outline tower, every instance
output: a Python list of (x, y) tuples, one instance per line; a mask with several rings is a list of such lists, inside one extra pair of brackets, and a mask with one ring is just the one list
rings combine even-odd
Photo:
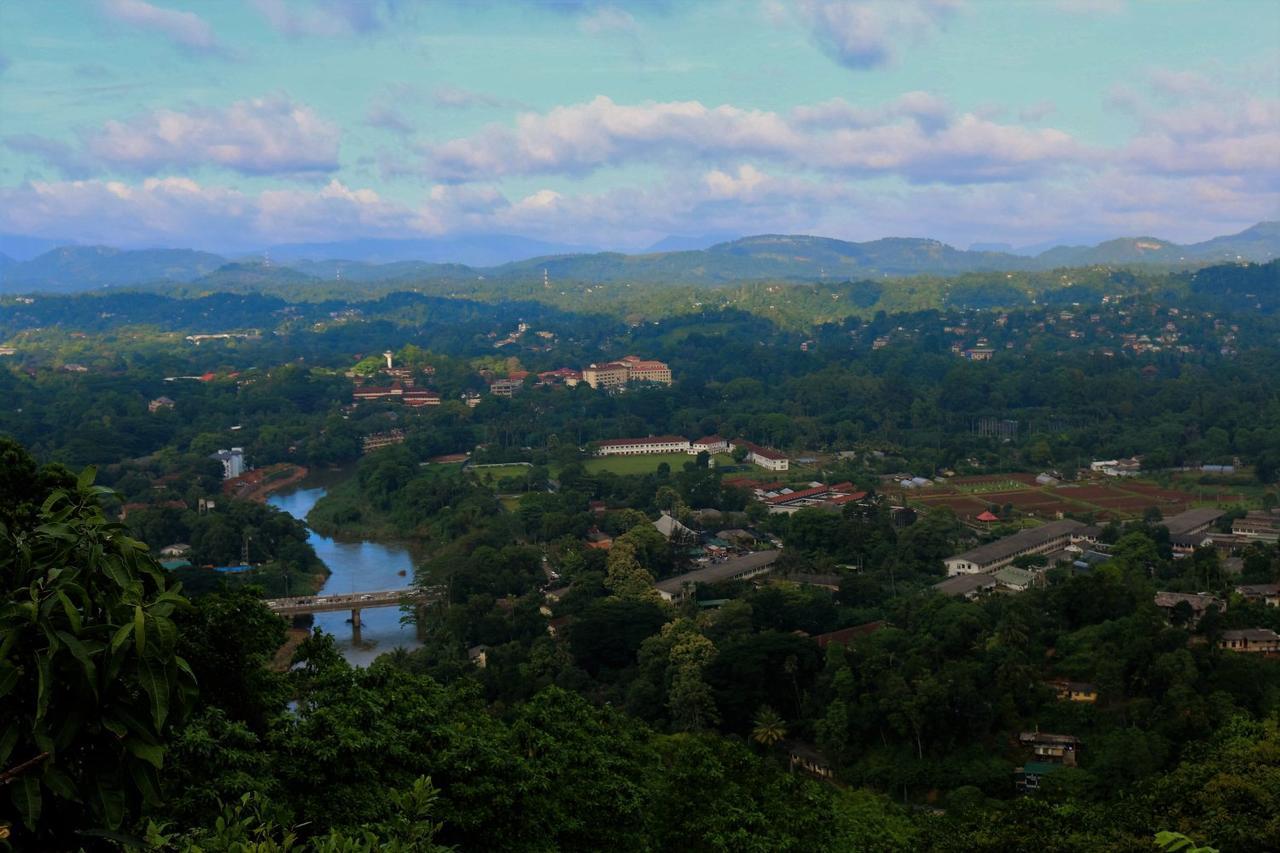
[(386, 365), (388, 370), (392, 369), (393, 365), (393, 354), (390, 350), (386, 350), (383, 354), (386, 361)]

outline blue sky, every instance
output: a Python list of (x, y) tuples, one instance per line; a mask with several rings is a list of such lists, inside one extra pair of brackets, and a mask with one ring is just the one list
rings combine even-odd
[(0, 232), (128, 246), (164, 245), (236, 250), (294, 241), (507, 233), (575, 244), (636, 250), (665, 236), (803, 232), (860, 240), (889, 236), (930, 236), (964, 247), (977, 240), (1025, 244), (1147, 234), (1190, 242), (1280, 216), (1280, 4), (1270, 0), (933, 0), (563, 0), (218, 0), (69, 0), (0, 5)]

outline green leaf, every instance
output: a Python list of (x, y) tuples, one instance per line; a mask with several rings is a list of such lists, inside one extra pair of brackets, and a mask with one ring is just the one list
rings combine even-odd
[(110, 645), (111, 651), (113, 653), (117, 652), (129, 639), (134, 629), (134, 624), (131, 622), (121, 626), (114, 635)]
[(51, 759), (45, 762), (41, 778), (45, 786), (59, 798), (75, 802), (79, 801), (78, 793), (70, 777), (59, 769)]
[(139, 656), (143, 655), (145, 648), (145, 614), (141, 605), (135, 605), (134, 620), (134, 631), (135, 647)]
[(19, 734), (17, 726), (9, 726), (4, 729), (0, 736), (0, 765), (4, 765), (9, 759), (12, 752), (18, 741)]
[(125, 796), (124, 791), (109, 780), (99, 779), (91, 791), (90, 800), (94, 811), (98, 813), (108, 828), (113, 830), (119, 827), (123, 819), (125, 807)]
[(98, 693), (97, 674), (94, 664), (85, 646), (75, 637), (65, 631), (57, 631), (57, 636), (65, 644), (72, 654), (81, 664), (84, 670), (87, 682), (96, 697)]
[(42, 810), (42, 797), (39, 782), (33, 775), (26, 775), (20, 777), (12, 783), (11, 792), (11, 801), (21, 816), (24, 823), (29, 829), (35, 829)]
[(81, 490), (85, 489), (92, 485), (96, 477), (97, 469), (97, 465), (89, 465), (83, 469), (77, 478), (77, 488)]
[(6, 696), (14, 687), (18, 683), (21, 672), (17, 667), (0, 660), (0, 698)]
[(36, 721), (38, 722), (43, 719), (47, 711), (50, 697), (51, 680), (48, 661), (45, 655), (37, 653), (35, 657), (38, 675)]
[(131, 762), (129, 768), (130, 775), (146, 803), (151, 804), (157, 804), (161, 802), (159, 779), (156, 771), (160, 764)]
[(171, 687), (165, 665), (145, 658), (141, 663), (138, 673), (140, 684), (149, 697), (151, 714), (156, 730), (162, 729), (168, 714), (169, 704), (169, 696)]
[(132, 754), (158, 769), (163, 769), (164, 750), (163, 746), (156, 744), (148, 744), (135, 737), (125, 739), (125, 746)]

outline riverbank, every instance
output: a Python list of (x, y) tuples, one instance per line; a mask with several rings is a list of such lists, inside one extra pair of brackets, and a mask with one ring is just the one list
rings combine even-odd
[(305, 519), (309, 527), (318, 534), (348, 541), (352, 540), (393, 541), (405, 542), (420, 539), (410, 531), (406, 531), (392, 518), (390, 513), (381, 511), (370, 505), (361, 494), (358, 477), (352, 476), (326, 487), (324, 496), (319, 499), (307, 514)]
[(251, 471), (223, 483), (223, 491), (227, 496), (262, 503), (266, 503), (271, 494), (296, 486), (310, 474), (308, 467), (287, 463), (280, 463)]

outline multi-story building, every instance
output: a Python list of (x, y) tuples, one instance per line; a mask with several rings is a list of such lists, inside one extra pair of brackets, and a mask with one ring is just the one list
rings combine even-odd
[(620, 360), (589, 365), (582, 372), (582, 380), (594, 389), (608, 389), (622, 387), (632, 382), (650, 382), (671, 385), (673, 380), (671, 370), (667, 364), (654, 360), (646, 360), (634, 355), (629, 355)]
[(1064, 548), (1072, 542), (1073, 536), (1087, 526), (1070, 518), (1027, 529), (945, 559), (948, 576), (994, 572), (1013, 562), (1018, 556), (1047, 554)]
[(747, 451), (746, 461), (771, 471), (787, 471), (789, 467), (789, 458), (779, 451), (758, 445), (740, 438), (729, 443), (730, 450), (743, 446)]
[(1234, 520), (1232, 524), (1232, 534), (1258, 540), (1274, 542), (1280, 541), (1280, 510), (1251, 510), (1243, 517)]
[(245, 472), (244, 454), (243, 447), (234, 447), (229, 450), (223, 449), (211, 454), (210, 458), (218, 460), (223, 466), (223, 478), (227, 480), (240, 476)]
[(728, 451), (728, 441), (717, 435), (712, 435), (701, 438), (690, 443), (690, 453), (695, 455), (704, 451), (713, 455), (719, 453), (723, 453)]
[(597, 455), (635, 455), (688, 452), (690, 444), (687, 438), (669, 435), (667, 436), (652, 436), (641, 438), (610, 439), (597, 443)]
[(630, 366), (624, 362), (607, 362), (599, 364), (590, 364), (583, 371), (583, 380), (593, 389), (608, 389), (622, 387), (626, 385), (630, 377)]
[(523, 380), (510, 378), (495, 380), (489, 384), (489, 389), (491, 394), (502, 397), (511, 397), (523, 387)]
[(441, 405), (441, 398), (438, 392), (425, 389), (407, 389), (403, 392), (402, 399), (403, 404), (408, 407), (437, 406)]

